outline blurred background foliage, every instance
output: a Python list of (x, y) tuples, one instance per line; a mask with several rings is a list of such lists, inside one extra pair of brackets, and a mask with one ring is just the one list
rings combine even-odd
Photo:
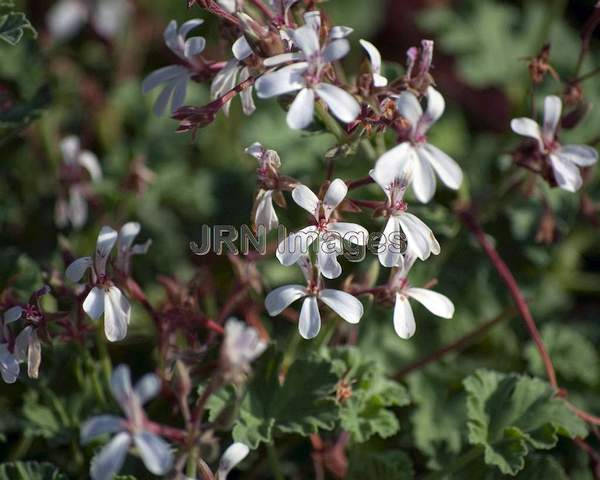
[[(0, 41), (0, 145), (2, 160), (0, 183), (0, 288), (13, 287), (22, 301), (48, 277), (62, 271), (69, 256), (92, 251), (99, 227), (135, 220), (142, 224), (142, 236), (154, 240), (149, 255), (135, 259), (134, 275), (155, 303), (165, 294), (156, 281), (157, 275), (170, 275), (186, 281), (209, 270), (217, 304), (223, 301), (232, 284), (231, 267), (225, 256), (193, 257), (187, 244), (199, 238), (201, 225), (248, 224), (253, 199), (255, 161), (242, 150), (256, 140), (280, 153), (284, 172), (315, 188), (325, 179), (325, 153), (336, 141), (328, 134), (292, 131), (285, 126), (285, 113), (275, 101), (258, 101), (255, 116), (246, 118), (235, 100), (228, 119), (220, 113), (215, 123), (199, 132), (197, 139), (174, 133), (176, 122), (151, 115), (153, 95), (143, 96), (140, 85), (145, 74), (174, 61), (161, 36), (168, 21), (202, 17), (207, 21), (197, 32), (208, 39), (207, 56), (217, 59), (230, 58), (227, 44), (217, 40), (220, 25), (198, 8), (187, 9), (184, 0), (134, 0), (135, 13), (112, 43), (99, 37), (89, 26), (68, 42), (51, 41), (44, 22), (51, 0), (17, 2), (40, 34), (36, 40), (27, 34), (17, 47)], [(431, 132), (431, 141), (459, 161), (467, 178), (460, 196), (472, 200), (483, 216), (484, 226), (519, 281), (554, 360), (560, 383), (580, 406), (600, 415), (600, 376), (598, 349), (600, 342), (600, 238), (598, 224), (581, 214), (580, 196), (537, 184), (531, 192), (509, 190), (510, 181), (528, 175), (513, 166), (509, 154), (520, 140), (509, 132), (510, 118), (529, 113), (529, 84), (526, 58), (537, 54), (545, 41), (551, 44), (551, 63), (561, 78), (571, 78), (578, 58), (581, 28), (596, 1), (404, 0), (333, 0), (322, 4), (335, 23), (354, 27), (352, 54), (345, 60), (351, 72), (363, 60), (358, 38), (369, 38), (380, 48), (390, 71), (402, 69), (406, 49), (425, 37), (436, 40), (434, 77), (448, 104), (447, 113)], [(433, 204), (416, 209), (437, 234), (443, 253), (415, 267), (412, 282), (419, 285), (438, 277), (437, 290), (451, 297), (457, 308), (453, 320), (435, 319), (419, 306), (416, 310), (417, 336), (406, 342), (393, 334), (391, 308), (371, 307), (361, 322), (358, 342), (361, 352), (389, 374), (469, 332), (507, 309), (512, 302), (489, 262), (453, 214), (454, 194), (441, 187)], [(412, 405), (398, 409), (401, 432), (388, 440), (371, 440), (372, 447), (409, 451), (417, 470), (439, 466), (464, 449), (467, 436), (461, 380), (480, 367), (544, 376), (542, 365), (518, 317), (513, 315), (467, 349), (406, 378)], [(64, 368), (88, 377), (91, 392), (103, 382), (102, 365), (67, 348), (45, 349), (40, 381), (3, 388), (0, 397), (0, 431), (20, 441), (0, 443), (0, 459), (47, 459), (74, 474), (83, 461), (76, 441), (79, 422), (90, 412), (87, 396), (56, 388), (67, 381)], [(83, 146), (98, 155), (105, 176), (94, 188), (88, 223), (79, 230), (54, 226), (54, 207), (58, 189), (59, 141), (68, 134), (80, 135)], [(152, 325), (139, 306), (134, 305), (131, 333), (126, 341), (110, 347), (114, 362), (126, 360), (139, 372), (152, 370)], [(583, 83), (585, 97), (594, 106), (576, 129), (564, 133), (564, 140), (598, 145), (600, 138), (600, 83), (595, 76)], [(565, 470), (573, 480), (592, 479), (585, 456), (564, 442), (549, 465), (540, 458), (544, 468)], [(360, 149), (355, 156), (338, 159), (335, 173), (347, 179), (362, 178), (373, 163)], [(299, 272), (281, 267), (274, 258), (259, 265), (268, 289), (299, 278)], [(551, 208), (557, 233), (549, 245), (535, 239), (546, 209)], [(280, 222), (292, 229), (303, 226), (302, 212), (293, 205), (280, 214)], [(282, 320), (263, 318), (275, 338), (286, 338), (296, 327)], [(192, 84), (185, 104), (200, 105), (209, 101), (207, 85)], [(591, 170), (583, 191), (592, 201), (600, 202), (600, 185), (596, 168)], [(153, 172), (152, 180), (139, 189), (132, 188), (132, 172), (142, 164)], [(562, 86), (549, 77), (535, 94), (539, 110), (545, 94), (562, 94)], [(600, 67), (600, 44), (596, 35), (581, 72)], [(358, 265), (343, 262), (344, 269), (360, 275), (378, 269), (375, 257)], [(372, 232), (383, 228), (382, 220), (370, 219), (367, 212), (351, 215)], [(359, 197), (379, 199), (377, 187), (366, 187)], [(351, 469), (357, 479), (367, 461), (354, 460)], [(526, 478), (559, 478), (530, 473)]]

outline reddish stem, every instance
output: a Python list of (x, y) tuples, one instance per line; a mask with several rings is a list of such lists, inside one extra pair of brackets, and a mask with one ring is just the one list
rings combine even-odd
[(159, 424), (154, 422), (148, 421), (149, 422), (145, 425), (148, 431), (169, 439), (179, 443), (186, 443), (187, 437), (187, 432), (183, 430)]
[(351, 190), (357, 188), (374, 183), (374, 180), (369, 176), (362, 178), (348, 183), (348, 189)]

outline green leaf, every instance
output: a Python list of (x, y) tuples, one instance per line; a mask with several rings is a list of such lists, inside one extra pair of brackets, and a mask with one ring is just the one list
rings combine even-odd
[[(282, 385), (279, 381), (282, 355), (271, 348), (257, 363), (254, 376), (241, 403), (238, 416), (233, 429), (233, 437), (235, 441), (243, 442), (253, 449), (263, 442), (271, 442), (275, 434), (290, 433), (307, 436), (320, 430), (331, 430), (335, 425), (338, 415), (338, 407), (332, 394), (337, 382), (337, 377), (331, 370), (331, 363), (315, 356), (311, 356), (297, 359), (291, 366)], [(221, 391), (208, 405), (210, 418), (215, 419), (233, 398), (232, 390)]]
[(407, 454), (399, 450), (375, 451), (366, 451), (356, 448), (350, 451), (347, 480), (410, 480), (414, 478), (414, 474), (411, 461)]
[(49, 463), (40, 463), (33, 461), (28, 461), (26, 462), (13, 462), (0, 464), (0, 480), (67, 480), (67, 477), (58, 471), (56, 467)]
[(551, 387), (546, 383), (538, 379), (512, 374), (507, 375), (487, 370), (479, 370), (464, 380), (464, 385), (468, 395), (467, 403), (469, 442), (474, 445), (481, 445), (485, 451), (485, 463), (498, 466), (502, 473), (514, 475), (525, 467), (525, 457), (530, 449), (551, 449), (556, 445), (559, 435), (570, 437), (584, 437), (588, 434), (585, 423), (570, 411), (561, 399), (555, 397)]
[[(566, 380), (573, 381), (579, 381), (591, 386), (595, 385), (600, 377), (600, 359), (592, 342), (581, 333), (575, 330), (572, 326), (552, 323), (542, 326), (542, 337), (550, 357), (560, 359), (555, 366), (557, 373)], [(534, 344), (530, 343), (526, 348), (525, 355), (531, 372), (537, 375), (543, 375), (545, 371), (542, 361)]]
[(30, 30), (35, 38), (38, 34), (29, 21), (23, 13), (19, 12), (10, 12), (1, 16), (0, 17), (0, 38), (12, 45), (16, 45), (22, 38), (24, 34), (24, 30)]
[[(518, 473), (513, 477), (517, 480), (568, 480), (569, 478), (560, 463), (553, 457), (549, 455), (531, 454), (526, 459), (525, 468)], [(492, 469), (481, 459), (472, 462), (465, 468), (450, 476), (449, 480), (475, 479), (480, 480), (500, 480), (508, 478), (497, 469)]]
[(405, 388), (397, 382), (386, 378), (383, 369), (379, 363), (372, 361), (363, 361), (359, 350), (355, 348), (340, 348), (331, 352), (334, 362), (335, 371), (340, 376), (340, 380), (349, 393), (349, 398), (341, 400), (340, 417), (342, 428), (350, 433), (354, 441), (361, 443), (366, 441), (374, 435), (378, 435), (383, 438), (390, 437), (399, 431), (400, 425), (396, 415), (388, 408), (406, 405), (410, 402), (408, 394)]

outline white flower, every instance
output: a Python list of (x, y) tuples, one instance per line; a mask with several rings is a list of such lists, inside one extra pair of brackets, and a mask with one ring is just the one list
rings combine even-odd
[(430, 228), (416, 216), (407, 212), (408, 207), (403, 198), (411, 178), (413, 163), (411, 165), (411, 147), (408, 143), (404, 143), (395, 148), (396, 156), (384, 155), (377, 162), (370, 175), (384, 191), (387, 197), (387, 208), (390, 215), (383, 234), (379, 248), (378, 255), (381, 264), (387, 267), (401, 266), (403, 262), (400, 231), (405, 235), (407, 252), (412, 253), (422, 260), (426, 260), (431, 254), (437, 255), (440, 251), (440, 246)]
[(63, 161), (61, 174), (66, 178), (68, 192), (68, 200), (61, 195), (57, 200), (55, 207), (55, 222), (58, 227), (63, 228), (70, 222), (74, 228), (79, 228), (85, 224), (88, 216), (88, 206), (85, 191), (85, 183), (81, 176), (82, 169), (88, 172), (93, 183), (102, 180), (102, 172), (96, 155), (90, 151), (81, 149), (80, 139), (75, 136), (67, 136), (60, 142), (60, 149)]
[(399, 337), (405, 339), (409, 339), (414, 335), (416, 328), (414, 316), (412, 309), (409, 302), (409, 298), (416, 300), (435, 315), (444, 318), (451, 318), (454, 314), (454, 306), (450, 299), (443, 295), (428, 289), (411, 287), (408, 282), (407, 275), (414, 261), (414, 257), (409, 257), (405, 262), (406, 267), (402, 269), (392, 278), (390, 286), (395, 293), (395, 304), (393, 318), (394, 328)]
[(141, 378), (133, 389), (129, 369), (126, 365), (119, 365), (113, 373), (110, 385), (112, 393), (125, 414), (126, 418), (122, 418), (112, 415), (102, 415), (91, 418), (82, 425), (80, 435), (82, 444), (87, 444), (96, 437), (109, 433), (117, 433), (112, 439), (94, 458), (91, 465), (90, 474), (93, 480), (110, 480), (118, 473), (122, 466), (126, 455), (133, 442), (147, 469), (155, 475), (164, 475), (170, 471), (173, 463), (173, 456), (169, 444), (150, 430), (149, 424), (142, 406), (158, 394), (160, 387), (160, 381), (156, 375), (148, 374)]
[(332, 221), (330, 217), (334, 211), (344, 199), (348, 190), (346, 183), (340, 179), (335, 179), (331, 183), (322, 201), (307, 187), (303, 185), (297, 186), (292, 192), (292, 197), (296, 203), (310, 213), (314, 219), (314, 224), (288, 236), (278, 245), (276, 256), (283, 265), (290, 266), (297, 262), (300, 257), (308, 252), (308, 248), (315, 240), (319, 239), (317, 261), (323, 276), (330, 279), (337, 278), (343, 272), (336, 256), (343, 253), (342, 239), (361, 246), (366, 245), (368, 234), (366, 229), (358, 224)]
[(146, 93), (160, 85), (165, 85), (155, 102), (153, 109), (154, 113), (159, 116), (163, 114), (170, 100), (170, 113), (174, 112), (184, 104), (188, 83), (194, 73), (193, 67), (197, 65), (195, 57), (203, 51), (206, 45), (206, 40), (200, 36), (186, 38), (190, 31), (204, 23), (202, 19), (193, 19), (183, 23), (179, 29), (174, 19), (169, 23), (164, 32), (165, 43), (171, 51), (187, 64), (185, 65), (172, 65), (161, 68), (151, 73), (143, 80), (142, 87), (143, 92)]
[(397, 108), (400, 114), (411, 123), (410, 140), (392, 149), (384, 154), (381, 159), (393, 158), (400, 162), (408, 160), (407, 167), (413, 171), (412, 185), (415, 195), (420, 202), (427, 203), (433, 196), (436, 189), (435, 171), (445, 185), (452, 189), (458, 189), (461, 185), (463, 176), (462, 171), (455, 161), (436, 147), (427, 142), (426, 134), (429, 129), (443, 114), (445, 107), (445, 102), (441, 94), (429, 86), (427, 97), (427, 108), (424, 112), (415, 95), (409, 92), (403, 92), (397, 99)]
[(271, 317), (279, 314), (297, 300), (304, 298), (300, 314), (298, 327), (301, 336), (306, 339), (312, 339), (318, 335), (321, 325), (321, 318), (318, 306), (318, 300), (324, 303), (346, 321), (351, 324), (357, 324), (364, 313), (363, 304), (351, 294), (338, 290), (322, 288), (320, 276), (316, 281), (310, 280), (310, 272), (312, 266), (308, 257), (304, 256), (298, 260), (298, 264), (302, 270), (309, 286), (295, 285), (290, 285), (279, 287), (268, 294), (265, 300), (265, 307)]
[(250, 450), (244, 443), (236, 442), (228, 447), (223, 454), (220, 460), (217, 472), (216, 480), (225, 480), (232, 469), (237, 465), (248, 455)]
[[(245, 149), (245, 152), (257, 159), (259, 164), (257, 172), (258, 173), (259, 183), (264, 184), (269, 183), (272, 177), (278, 177), (281, 164), (280, 159), (276, 151), (264, 148), (260, 143), (256, 142)], [(257, 194), (254, 210), (254, 223), (256, 227), (264, 226), (266, 233), (278, 227), (278, 218), (273, 205), (273, 195), (276, 191), (262, 187)]]
[(261, 339), (256, 329), (234, 318), (230, 318), (225, 325), (225, 334), (220, 353), (223, 371), (228, 380), (236, 384), (239, 378), (243, 379), (245, 374), (249, 373), (251, 363), (262, 354), (267, 347), (267, 343)]
[(540, 152), (549, 158), (556, 182), (560, 188), (572, 192), (576, 191), (583, 185), (579, 167), (586, 167), (598, 162), (598, 153), (594, 148), (583, 145), (567, 145), (563, 146), (556, 140), (556, 135), (560, 122), (562, 111), (562, 103), (560, 98), (556, 96), (546, 96), (544, 110), (544, 123), (542, 128), (533, 119), (525, 118), (516, 118), (511, 121), (511, 127), (514, 132), (520, 135), (533, 138), (538, 142)]
[(79, 282), (89, 267), (92, 271), (93, 287), (83, 302), (83, 309), (94, 321), (104, 314), (104, 323), (105, 335), (109, 341), (118, 341), (124, 339), (126, 335), (131, 312), (130, 304), (119, 288), (114, 285), (108, 278), (106, 274), (106, 266), (111, 251), (117, 240), (117, 232), (109, 227), (103, 226), (98, 237), (94, 256), (83, 257), (76, 260), (67, 267), (66, 276), (71, 282)]
[(60, 41), (67, 40), (77, 34), (82, 28), (89, 21), (97, 33), (106, 38), (111, 38), (122, 31), (131, 13), (131, 4), (125, 0), (99, 0), (95, 1), (85, 0), (61, 0), (51, 7), (46, 19), (51, 36)]
[(387, 86), (388, 82), (387, 78), (381, 75), (381, 55), (378, 49), (370, 42), (361, 39), (360, 42), (361, 46), (365, 49), (369, 56), (371, 64), (372, 75), (373, 79), (373, 86), (378, 87), (378, 88)]
[(302, 129), (308, 126), (313, 120), (315, 97), (319, 97), (327, 104), (333, 115), (343, 122), (348, 123), (356, 119), (360, 112), (360, 105), (353, 96), (341, 88), (325, 82), (323, 77), (324, 71), (329, 64), (345, 56), (350, 49), (349, 42), (344, 38), (350, 31), (344, 27), (333, 27), (324, 47), (320, 45), (320, 12), (308, 12), (305, 16), (306, 25), (290, 32), (293, 43), (300, 51), (282, 54), (265, 60), (264, 65), (269, 67), (290, 61), (295, 63), (265, 74), (256, 81), (257, 94), (261, 98), (269, 98), (299, 91), (287, 114), (287, 122), (290, 128)]
[[(215, 76), (211, 84), (211, 98), (216, 99), (221, 97), (234, 88), (237, 84), (246, 81), (250, 76), (250, 69), (237, 59), (231, 59), (225, 65)], [(242, 104), (242, 109), (245, 115), (251, 115), (256, 109), (253, 98), (253, 87), (249, 86), (240, 92), (240, 97)], [(223, 111), (226, 116), (230, 114), (231, 100), (228, 100), (223, 107)]]
[(152, 243), (152, 239), (148, 239), (145, 243), (133, 245), (135, 238), (139, 233), (141, 228), (140, 224), (136, 222), (128, 222), (122, 226), (119, 232), (116, 244), (117, 254), (115, 265), (122, 273), (129, 275), (131, 267), (131, 256), (136, 255), (141, 255), (146, 254)]
[(5, 383), (14, 383), (18, 377), (20, 372), (19, 361), (15, 353), (15, 352), (9, 350), (9, 339), (8, 324), (15, 322), (22, 316), (23, 310), (20, 306), (15, 306), (5, 311), (2, 317), (0, 332), (0, 374)]
[(41, 361), (41, 342), (37, 334), (37, 330), (33, 325), (28, 325), (20, 332), (15, 341), (15, 354), (19, 362), (26, 362), (28, 367), (28, 374), (29, 378), (38, 378)]

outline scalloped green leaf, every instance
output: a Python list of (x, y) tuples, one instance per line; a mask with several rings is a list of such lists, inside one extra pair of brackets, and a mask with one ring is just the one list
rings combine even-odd
[(553, 448), (558, 441), (558, 436), (575, 437), (586, 437), (587, 431), (585, 423), (570, 411), (561, 399), (557, 398), (548, 384), (538, 379), (514, 374), (504, 374), (488, 370), (478, 370), (463, 381), (467, 393), (468, 435), (470, 444), (484, 447), (484, 459), (487, 464), (497, 466), (503, 474), (515, 475), (524, 468), (526, 456), (530, 450)]
[(17, 45), (24, 35), (25, 30), (29, 30), (36, 38), (37, 33), (23, 12), (10, 12), (0, 16), (0, 38), (12, 45)]

